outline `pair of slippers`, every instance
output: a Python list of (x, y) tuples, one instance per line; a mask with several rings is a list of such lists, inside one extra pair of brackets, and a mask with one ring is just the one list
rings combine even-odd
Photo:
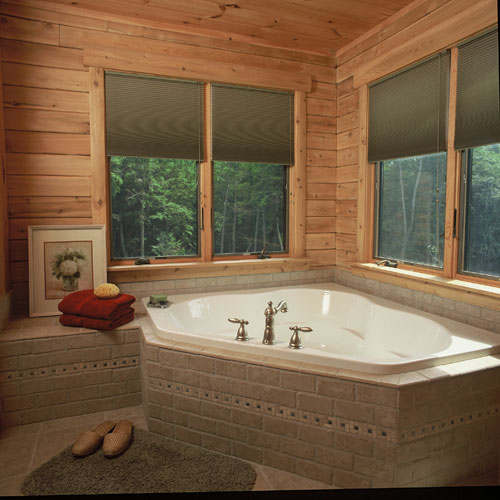
[(127, 447), (131, 439), (133, 423), (127, 420), (122, 420), (117, 423), (110, 421), (105, 421), (93, 430), (86, 431), (82, 433), (73, 446), (72, 452), (75, 457), (83, 457), (93, 453), (102, 445), (103, 453), (105, 457), (110, 458), (115, 457), (122, 453)]

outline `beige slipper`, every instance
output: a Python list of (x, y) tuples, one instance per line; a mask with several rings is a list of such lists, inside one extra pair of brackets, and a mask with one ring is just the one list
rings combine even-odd
[(86, 431), (82, 433), (73, 446), (72, 451), (73, 455), (77, 457), (83, 457), (93, 453), (98, 449), (106, 435), (115, 427), (116, 423), (111, 421), (106, 421), (101, 424), (91, 431)]
[(127, 448), (132, 436), (132, 429), (133, 425), (132, 421), (126, 420), (121, 420), (117, 424), (112, 433), (105, 435), (103, 443), (103, 453), (105, 457), (112, 458), (122, 453)]

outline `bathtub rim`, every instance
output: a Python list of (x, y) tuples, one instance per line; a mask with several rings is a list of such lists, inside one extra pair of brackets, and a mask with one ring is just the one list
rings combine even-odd
[[(449, 366), (483, 359), (484, 367), (495, 366), (495, 360), (500, 360), (500, 337), (495, 347), (485, 348), (470, 352), (448, 355), (444, 363), (442, 358), (437, 357), (417, 358), (409, 362), (402, 362), (384, 363), (385, 368), (373, 371), (342, 367), (333, 367), (323, 363), (315, 363), (310, 361), (287, 359), (251, 352), (245, 352), (207, 345), (193, 343), (201, 337), (194, 334), (185, 341), (181, 340), (164, 338), (156, 334), (154, 322), (148, 312), (147, 304), (148, 296), (141, 299), (146, 309), (145, 318), (150, 322), (148, 343), (162, 347), (183, 346), (178, 350), (186, 350), (197, 353), (202, 353), (222, 358), (281, 368), (290, 368), (298, 371), (311, 370), (316, 374), (328, 372), (329, 376), (333, 373), (346, 372), (348, 377), (354, 376), (356, 380), (372, 380), (381, 377), (396, 377), (406, 374), (415, 374), (427, 370), (434, 373), (433, 378), (450, 375), (455, 369)], [(317, 283), (259, 288), (248, 288), (239, 290), (217, 291), (183, 294), (173, 294), (169, 296), (185, 303), (196, 298), (231, 294), (246, 295), (279, 291), (289, 289), (324, 289), (328, 291), (344, 291), (360, 295), (383, 305), (387, 303), (393, 304), (402, 310), (416, 313), (434, 321), (442, 321), (446, 324), (464, 324), (454, 320), (424, 311), (333, 282)], [(494, 337), (495, 333), (469, 325), (465, 325), (466, 327)], [(357, 365), (365, 365), (370, 363), (359, 361)], [(478, 351), (490, 351), (478, 355)], [(182, 332), (175, 335), (189, 335)], [(439, 370), (443, 365), (449, 368)], [(454, 366), (460, 370), (465, 367)], [(436, 371), (444, 372), (441, 376)], [(256, 358), (260, 361), (255, 363)]]

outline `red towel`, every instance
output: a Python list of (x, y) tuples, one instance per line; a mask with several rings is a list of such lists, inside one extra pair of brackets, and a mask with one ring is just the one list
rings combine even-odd
[(132, 295), (121, 293), (116, 297), (108, 299), (100, 299), (95, 295), (93, 290), (82, 290), (71, 293), (62, 299), (58, 306), (59, 310), (64, 314), (75, 315), (91, 318), (106, 320), (114, 320), (118, 311), (123, 311), (123, 308), (131, 305), (136, 300)]
[(86, 317), (68, 314), (62, 314), (59, 318), (60, 323), (66, 326), (81, 327), (96, 330), (112, 330), (133, 320), (134, 318), (134, 310), (129, 307), (127, 311), (119, 317), (114, 320), (106, 320)]

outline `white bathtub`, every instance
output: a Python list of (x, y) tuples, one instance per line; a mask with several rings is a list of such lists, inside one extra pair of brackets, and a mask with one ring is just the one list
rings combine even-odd
[[(492, 354), (500, 353), (500, 336), (493, 333), (427, 313), (332, 283), (317, 284), (265, 289), (169, 296), (169, 306), (164, 309), (145, 307), (152, 321), (154, 334), (160, 338), (261, 355), (267, 357), (276, 357), (372, 373), (388, 374), (406, 372)], [(273, 345), (262, 345), (265, 322), (264, 311), (269, 300), (276, 306), (281, 299), (288, 303), (288, 312), (275, 314), (275, 332), (277, 343)], [(310, 333), (301, 333), (303, 348), (299, 350), (290, 349), (288, 345), (292, 333), (288, 328), (293, 325), (306, 326), (314, 330)], [(249, 321), (247, 328), (250, 340), (246, 342), (235, 341), (238, 324), (229, 323), (228, 318), (243, 318)], [(147, 305), (148, 297), (142, 300)]]

